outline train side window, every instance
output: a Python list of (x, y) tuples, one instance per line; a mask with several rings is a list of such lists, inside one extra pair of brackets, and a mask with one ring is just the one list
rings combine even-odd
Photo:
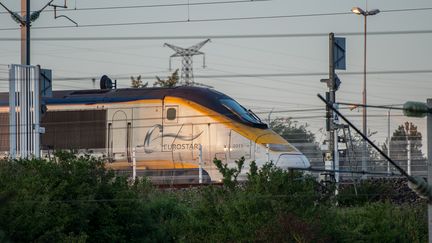
[(172, 121), (175, 120), (177, 117), (177, 113), (176, 108), (168, 108), (166, 114), (167, 121), (168, 120)]

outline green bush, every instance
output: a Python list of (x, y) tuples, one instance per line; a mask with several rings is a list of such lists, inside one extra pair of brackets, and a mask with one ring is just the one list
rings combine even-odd
[(116, 177), (112, 171), (105, 170), (103, 162), (97, 159), (87, 156), (79, 157), (66, 153), (60, 153), (56, 162), (51, 162), (43, 160), (27, 160), (5, 161), (0, 164), (0, 195), (14, 195), (0, 207), (0, 227), (4, 232), (5, 237), (13, 241), (25, 242), (34, 241), (52, 242), (69, 241), (88, 241), (92, 242), (111, 241), (122, 242), (139, 240), (146, 235), (154, 224), (148, 210), (141, 201), (146, 199), (140, 196), (149, 187), (147, 182), (143, 181), (137, 182), (134, 186), (130, 186), (126, 178)]
[(383, 203), (379, 202), (365, 205), (361, 207), (349, 207), (343, 208), (339, 207), (327, 208), (327, 211), (323, 213), (322, 221), (323, 231), (332, 237), (333, 241), (342, 242), (427, 242), (427, 218), (425, 206), (396, 206), (389, 203)]
[[(55, 162), (36, 160), (3, 161), (0, 166), (0, 242), (149, 242), (244, 242), (259, 241), (282, 242), (423, 242), (427, 240), (427, 217), (425, 205), (395, 205), (388, 202), (369, 203), (376, 198), (367, 197), (359, 198), (348, 197), (351, 193), (341, 190), (338, 207), (321, 195), (314, 179), (299, 173), (284, 171), (269, 163), (259, 168), (252, 162), (246, 183), (236, 183), (236, 173), (242, 169), (240, 160), (235, 171), (225, 167), (229, 186), (213, 186), (183, 190), (166, 191), (154, 189), (146, 179), (141, 179), (132, 184), (127, 178), (118, 176), (113, 172), (105, 169), (102, 161), (88, 156), (78, 157), (69, 153), (59, 153)], [(364, 194), (382, 193), (386, 188), (377, 188), (372, 185), (364, 184), (358, 191), (364, 190)]]
[(240, 159), (235, 161), (236, 167), (234, 168), (229, 168), (227, 163), (223, 163), (222, 161), (215, 158), (214, 158), (213, 162), (222, 176), (222, 181), (224, 185), (225, 186), (232, 189), (236, 186), (237, 182), (237, 178), (239, 174), (240, 174), (244, 164), (245, 159), (246, 158), (242, 157)]
[[(293, 227), (288, 233), (285, 226), (290, 222), (285, 215), (298, 219), (296, 223), (302, 221), (301, 217), (311, 211), (316, 210), (314, 206), (314, 200), (316, 193), (314, 192), (315, 184), (311, 178), (305, 178), (299, 173), (292, 173), (276, 168), (272, 163), (268, 163), (259, 169), (252, 162), (248, 176), (249, 182), (238, 184), (235, 180), (233, 175), (239, 171), (241, 167), (230, 169), (226, 167), (218, 166), (230, 186), (218, 187), (208, 187), (189, 193), (182, 193), (179, 197), (184, 199), (188, 211), (185, 222), (181, 223), (179, 231), (185, 233), (179, 239), (195, 242), (202, 241), (218, 242), (235, 241), (245, 242), (272, 239), (276, 241), (283, 239), (300, 239), (304, 232), (310, 235), (311, 231)], [(314, 240), (318, 238), (318, 233), (313, 233)]]
[(347, 185), (344, 187), (340, 188), (337, 198), (338, 203), (343, 206), (360, 206), (366, 203), (371, 202), (377, 202), (379, 201), (384, 202), (391, 199), (398, 192), (394, 190), (394, 186), (392, 180), (378, 180), (380, 181), (372, 180), (363, 180), (358, 184), (354, 185)]

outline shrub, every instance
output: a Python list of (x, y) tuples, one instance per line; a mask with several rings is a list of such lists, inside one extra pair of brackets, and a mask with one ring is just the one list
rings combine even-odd
[(427, 242), (427, 218), (426, 211), (424, 206), (396, 206), (389, 203), (383, 203), (379, 202), (369, 204), (359, 207), (351, 207), (343, 208), (337, 207), (329, 208), (323, 214), (321, 225), (323, 226), (323, 231), (332, 237), (334, 241), (341, 242)]
[(105, 169), (103, 161), (87, 156), (77, 157), (68, 153), (59, 153), (56, 162), (35, 159), (7, 161), (0, 164), (0, 195), (14, 195), (0, 207), (0, 227), (4, 232), (5, 237), (14, 241), (86, 241), (114, 241), (118, 242), (139, 240), (148, 233), (152, 219), (145, 206), (141, 201), (146, 199), (140, 196), (148, 186), (143, 180), (130, 187), (127, 178), (116, 177), (114, 173)]
[(242, 157), (240, 159), (235, 161), (236, 167), (234, 168), (229, 168), (227, 163), (222, 163), (222, 161), (215, 158), (214, 158), (213, 162), (221, 174), (223, 178), (222, 181), (226, 187), (233, 189), (234, 187), (237, 183), (237, 178), (239, 174), (240, 174), (244, 164), (245, 159), (246, 158)]

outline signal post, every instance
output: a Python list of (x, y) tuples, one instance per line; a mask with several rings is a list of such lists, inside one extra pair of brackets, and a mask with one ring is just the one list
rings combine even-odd
[[(345, 60), (345, 38), (334, 37), (334, 33), (329, 33), (329, 79), (321, 79), (321, 82), (325, 82), (329, 90), (326, 94), (326, 100), (336, 108), (336, 92), (339, 87), (341, 82), (337, 76), (335, 72), (336, 69), (344, 70), (346, 69)], [(333, 112), (326, 106), (326, 129), (328, 133), (327, 140), (329, 144), (325, 157), (326, 162), (331, 162), (331, 168), (334, 172), (333, 175), (337, 186), (339, 182), (339, 159), (338, 136), (338, 132), (339, 124), (337, 115)], [(335, 193), (337, 194), (337, 188)]]

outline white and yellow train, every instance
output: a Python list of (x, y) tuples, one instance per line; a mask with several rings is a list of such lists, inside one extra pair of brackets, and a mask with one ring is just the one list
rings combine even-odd
[[(247, 172), (250, 161), (256, 161), (258, 166), (270, 160), (280, 168), (298, 167), (307, 169), (310, 165), (308, 159), (288, 142), (273, 131), (254, 114), (226, 95), (213, 89), (185, 86), (171, 88), (113, 89), (66, 91), (53, 91), (53, 97), (45, 100), (48, 110), (42, 117), (41, 126), (46, 128), (41, 137), (42, 151), (66, 149), (81, 150), (108, 158), (107, 166), (117, 170), (131, 170), (132, 152), (135, 147), (138, 172), (149, 176), (159, 183), (174, 182), (183, 183), (197, 181), (199, 149), (201, 145), (203, 165), (206, 180), (218, 181), (220, 176), (213, 163), (214, 157), (234, 167), (234, 161), (244, 157), (246, 161), (244, 171)], [(0, 95), (4, 108), (0, 114), (1, 134), (8, 134), (7, 92)], [(9, 147), (8, 135), (0, 137), (0, 151), (8, 151)]]

